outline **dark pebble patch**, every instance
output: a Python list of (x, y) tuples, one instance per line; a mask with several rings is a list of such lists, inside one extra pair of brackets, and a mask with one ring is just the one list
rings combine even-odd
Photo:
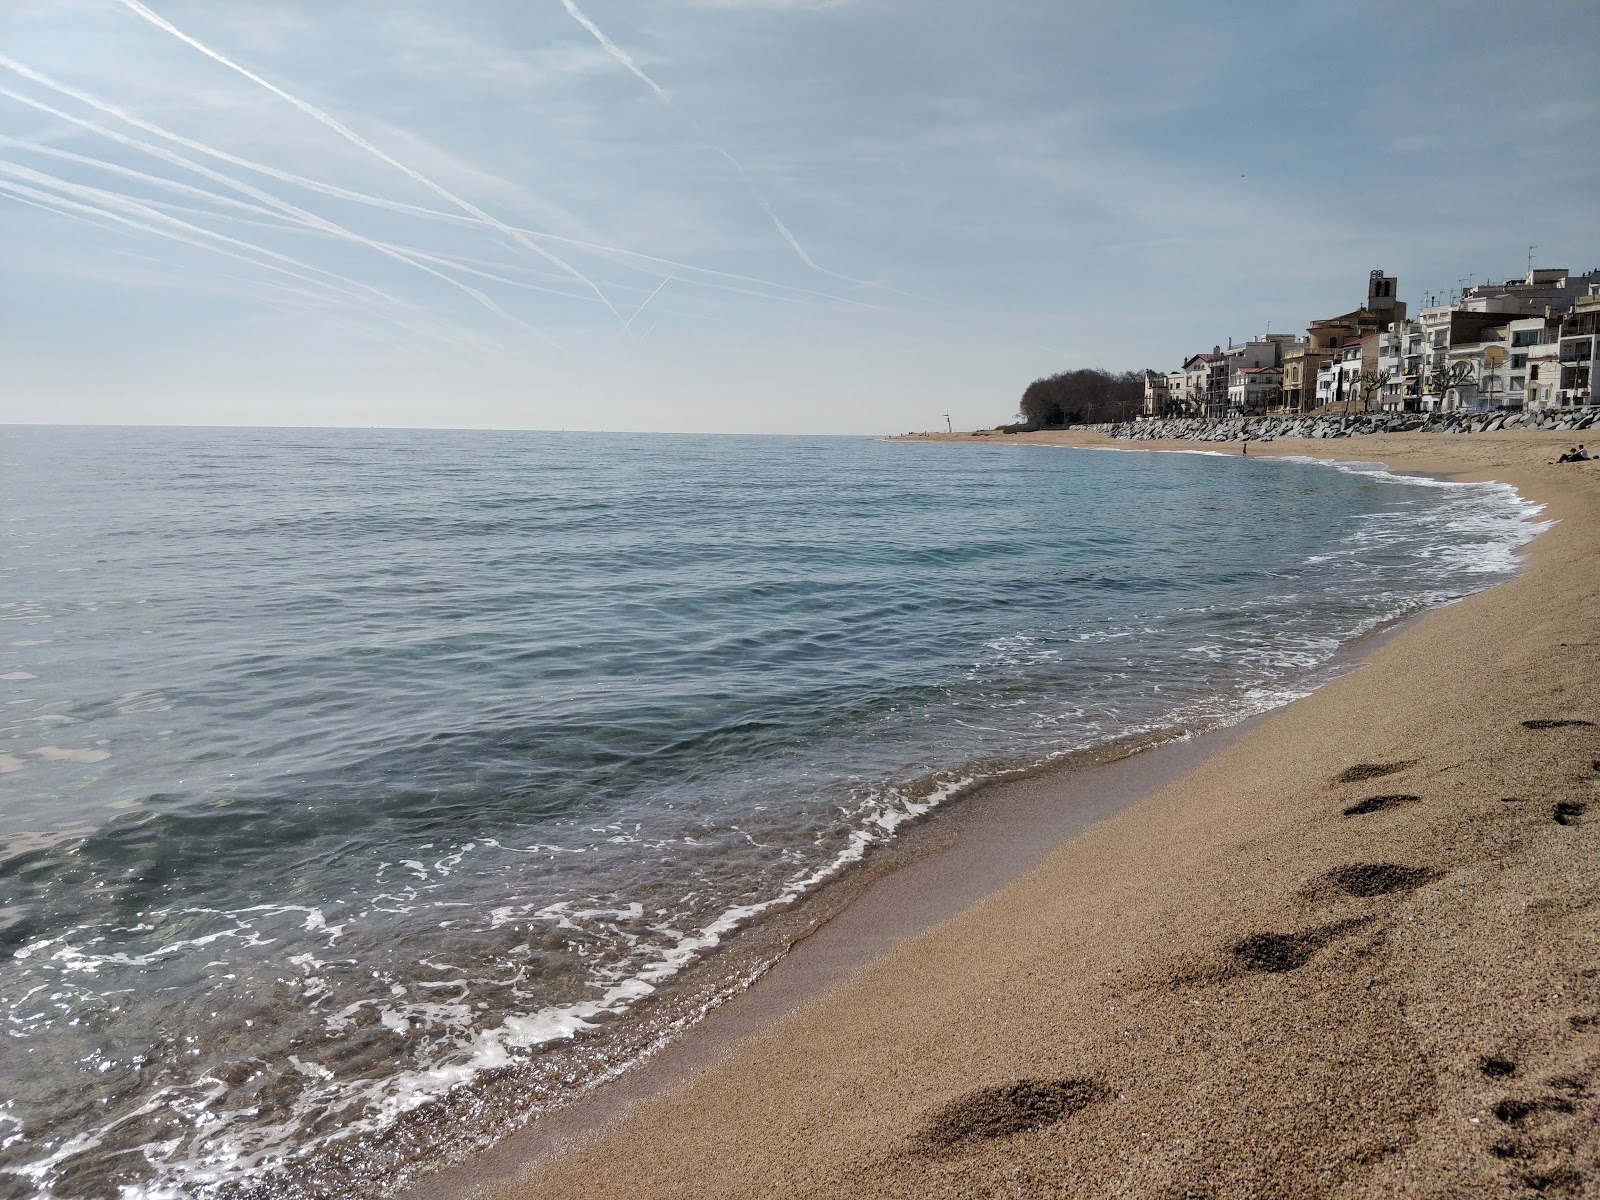
[(1584, 802), (1559, 802), (1554, 806), (1553, 819), (1557, 824), (1565, 826), (1575, 824), (1579, 818), (1586, 812), (1587, 806)]
[(1383, 794), (1370, 797), (1344, 809), (1342, 815), (1349, 816), (1364, 815), (1389, 809), (1399, 806), (1420, 801), (1421, 796), (1410, 794)]
[(1367, 898), (1399, 892), (1412, 891), (1440, 877), (1440, 872), (1428, 869), (1387, 863), (1373, 863), (1341, 867), (1327, 873), (1324, 878), (1328, 883), (1352, 896)]
[(1357, 764), (1346, 769), (1337, 776), (1337, 781), (1343, 783), (1364, 781), (1397, 773), (1413, 765), (1416, 760), (1407, 760), (1387, 763), (1375, 763)]
[(996, 1139), (1049, 1126), (1108, 1097), (1108, 1090), (1093, 1079), (1070, 1079), (1056, 1080), (1021, 1080), (1005, 1085), (982, 1089), (956, 1100), (933, 1113), (922, 1135), (924, 1141), (947, 1148), (966, 1141)]

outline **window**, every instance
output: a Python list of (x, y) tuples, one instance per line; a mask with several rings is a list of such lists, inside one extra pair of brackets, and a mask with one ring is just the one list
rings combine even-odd
[(1529, 368), (1529, 380), (1537, 380), (1539, 377), (1539, 365), (1534, 365)]
[(1514, 369), (1521, 368), (1525, 366), (1527, 362), (1527, 354), (1512, 354), (1510, 357), (1510, 366)]

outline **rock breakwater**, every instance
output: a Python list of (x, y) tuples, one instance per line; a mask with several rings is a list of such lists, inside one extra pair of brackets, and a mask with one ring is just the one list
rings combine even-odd
[(1280, 437), (1303, 438), (1343, 438), (1368, 434), (1407, 432), (1478, 434), (1502, 429), (1559, 430), (1586, 430), (1600, 421), (1600, 407), (1576, 409), (1558, 409), (1531, 413), (1513, 412), (1419, 414), (1415, 413), (1319, 414), (1220, 418), (1181, 418), (1103, 424), (1089, 427), (1111, 437), (1129, 440), (1185, 440), (1211, 442), (1263, 441)]

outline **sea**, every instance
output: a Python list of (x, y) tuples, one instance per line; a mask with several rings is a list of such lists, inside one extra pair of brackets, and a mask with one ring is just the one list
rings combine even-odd
[(4, 427), (0, 449), (0, 1197), (370, 1197), (472, 1153), (635, 1065), (757, 977), (781, 950), (784, 916), (957, 806), (985, 782), (1113, 746), (1136, 747), (1224, 726), (1292, 701), (1345, 669), (1351, 640), (1509, 577), (1539, 513), (1508, 486), (1399, 476), (1378, 465), (1215, 453), (1154, 453), (846, 438), (428, 431)]

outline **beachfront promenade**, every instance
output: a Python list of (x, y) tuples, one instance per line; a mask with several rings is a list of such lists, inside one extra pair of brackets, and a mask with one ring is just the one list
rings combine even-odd
[[(1596, 1195), (1600, 1157), (1600, 835), (1600, 561), (1600, 464), (1550, 465), (1571, 434), (1517, 431), (1474, 435), (1376, 434), (1346, 441), (1277, 439), (1250, 452), (1383, 461), (1396, 470), (1511, 483), (1554, 523), (1532, 543), (1519, 577), (1419, 618), (1360, 654), (1366, 665), (1219, 742), (1198, 764), (1061, 844), (1036, 868), (855, 972), (840, 986), (745, 1034), (673, 1086), (554, 1148), (535, 1125), (494, 1162), (448, 1181), (455, 1194), (554, 1197), (966, 1196), (1301, 1197)], [(1119, 446), (1098, 433), (1064, 431), (1008, 436), (1005, 445)], [(1064, 804), (1093, 782), (1066, 773), (1052, 780)]]

